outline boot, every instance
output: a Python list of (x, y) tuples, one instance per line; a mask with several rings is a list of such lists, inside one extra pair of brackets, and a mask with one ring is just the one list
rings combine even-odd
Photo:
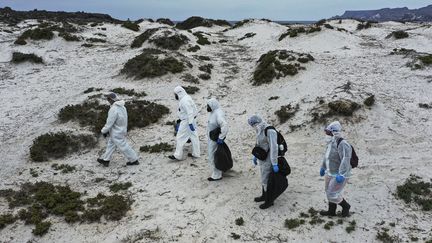
[(350, 204), (348, 204), (345, 200), (344, 198), (343, 200), (340, 204), (339, 202), (339, 205), (342, 206), (342, 217), (349, 217)]
[(97, 161), (98, 162), (104, 166), (107, 167), (109, 166), (109, 162), (111, 161), (108, 161), (98, 158)]
[(259, 197), (255, 197), (254, 200), (256, 202), (261, 202), (265, 201), (265, 192), (263, 187), (262, 189), (262, 195)]
[(325, 216), (336, 216), (336, 212), (337, 204), (329, 202), (328, 205), (328, 211), (320, 211), (320, 215)]
[(262, 209), (266, 209), (274, 205), (274, 204), (275, 203), (266, 201), (265, 203), (260, 205), (259, 208)]

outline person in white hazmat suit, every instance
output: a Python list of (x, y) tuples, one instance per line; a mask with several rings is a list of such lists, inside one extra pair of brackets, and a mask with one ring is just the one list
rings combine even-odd
[(139, 165), (137, 154), (126, 141), (128, 118), (127, 111), (125, 105), (125, 101), (119, 99), (116, 93), (110, 93), (105, 96), (110, 104), (111, 105), (108, 114), (107, 120), (105, 125), (102, 129), (101, 132), (104, 137), (109, 136), (105, 153), (101, 157), (97, 159), (98, 162), (107, 167), (108, 166), (113, 154), (117, 148), (121, 151), (128, 161), (125, 165)]
[(351, 174), (351, 166), (350, 162), (352, 154), (352, 146), (341, 136), (342, 126), (338, 121), (334, 121), (324, 129), (325, 133), (330, 138), (328, 142), (324, 158), (323, 159), (320, 171), (320, 175), (325, 177), (325, 190), (328, 201), (328, 211), (321, 211), (320, 214), (324, 216), (335, 216), (336, 214), (337, 204), (342, 207), (342, 217), (348, 217), (350, 206), (343, 197), (342, 193), (347, 182)]
[(276, 173), (279, 171), (278, 164), (278, 155), (277, 132), (273, 129), (267, 129), (267, 137), (265, 133), (265, 129), (269, 126), (261, 117), (257, 115), (252, 115), (248, 120), (248, 124), (254, 128), (256, 132), (256, 145), (267, 152), (267, 156), (265, 160), (260, 160), (254, 156), (252, 161), (254, 165), (259, 165), (260, 169), (262, 190), (262, 196), (254, 198), (254, 202), (261, 202), (265, 201), (265, 203), (258, 206), (262, 209), (265, 209), (273, 205), (273, 202), (268, 202), (265, 200), (266, 198), (267, 185), (270, 174), (272, 170)]
[(198, 134), (197, 129), (196, 117), (198, 113), (198, 110), (193, 100), (181, 86), (177, 86), (174, 90), (176, 100), (179, 100), (178, 111), (178, 116), (181, 121), (178, 126), (176, 138), (176, 149), (174, 155), (170, 155), (169, 158), (173, 160), (183, 160), (183, 154), (184, 146), (190, 138), (192, 145), (192, 152), (191, 156), (195, 158), (200, 158), (200, 147)]
[[(208, 181), (216, 181), (222, 179), (222, 171), (217, 169), (215, 166), (214, 156), (218, 146), (218, 144), (223, 144), (228, 132), (228, 124), (225, 118), (225, 114), (220, 107), (219, 102), (214, 98), (210, 98), (207, 103), (207, 111), (210, 113), (208, 119), (207, 133), (208, 139), (208, 160), (212, 173), (211, 177), (208, 178)], [(213, 130), (218, 128), (220, 126), (221, 132), (216, 142), (210, 139), (209, 133)]]

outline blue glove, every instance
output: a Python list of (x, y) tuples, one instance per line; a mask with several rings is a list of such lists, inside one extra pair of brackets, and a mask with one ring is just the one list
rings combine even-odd
[(320, 176), (324, 176), (325, 174), (326, 169), (325, 168), (321, 168), (320, 171)]
[(194, 124), (189, 124), (189, 127), (191, 131), (195, 131), (195, 129), (193, 125)]
[(273, 166), (273, 170), (275, 173), (279, 172), (279, 168), (277, 164), (274, 164)]
[(339, 183), (343, 183), (345, 179), (345, 177), (341, 175), (337, 175), (336, 178), (336, 182)]
[(220, 145), (224, 143), (224, 140), (219, 138), (218, 137), (217, 144), (219, 144)]
[(179, 124), (176, 124), (175, 127), (175, 131), (178, 132), (179, 128)]
[(253, 157), (252, 161), (255, 166), (257, 165), (257, 158), (255, 157)]

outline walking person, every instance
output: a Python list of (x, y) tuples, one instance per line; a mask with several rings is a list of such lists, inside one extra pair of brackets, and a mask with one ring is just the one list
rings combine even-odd
[(255, 165), (259, 165), (260, 169), (260, 173), (262, 189), (262, 196), (254, 198), (254, 202), (265, 202), (260, 205), (260, 209), (265, 209), (270, 207), (273, 205), (273, 201), (266, 200), (267, 185), (271, 171), (276, 173), (279, 171), (278, 162), (278, 155), (277, 132), (273, 129), (268, 129), (266, 132), (266, 128), (270, 126), (258, 115), (252, 115), (248, 120), (248, 124), (255, 129), (256, 133), (256, 145), (254, 149), (259, 151), (263, 155), (261, 158), (257, 158), (255, 155), (252, 160)]
[[(215, 98), (211, 98), (207, 103), (207, 110), (209, 113), (207, 130), (208, 140), (208, 161), (212, 172), (211, 177), (208, 178), (208, 181), (217, 181), (222, 179), (222, 171), (216, 168), (215, 163), (215, 153), (218, 147), (218, 145), (223, 144), (228, 132), (228, 124), (225, 118), (225, 114), (220, 107), (219, 102)], [(216, 141), (213, 141), (210, 137), (210, 132), (220, 127), (220, 133)]]
[(351, 174), (351, 166), (350, 162), (352, 154), (352, 146), (341, 136), (342, 126), (338, 121), (335, 121), (326, 127), (324, 131), (326, 135), (330, 137), (320, 171), (320, 176), (325, 176), (325, 190), (328, 201), (328, 211), (321, 211), (320, 214), (324, 216), (335, 216), (336, 214), (337, 205), (342, 206), (342, 217), (349, 217), (350, 204), (343, 198), (343, 191)]
[(174, 90), (175, 98), (179, 101), (178, 108), (178, 116), (181, 121), (178, 126), (176, 137), (176, 149), (174, 155), (170, 155), (169, 158), (173, 160), (183, 160), (183, 154), (184, 146), (190, 138), (192, 145), (192, 152), (189, 156), (196, 158), (200, 158), (200, 147), (198, 134), (197, 129), (196, 117), (198, 113), (198, 110), (193, 100), (181, 86), (177, 86)]
[(127, 142), (126, 138), (127, 132), (128, 117), (127, 112), (125, 105), (125, 101), (119, 99), (116, 93), (110, 93), (105, 96), (110, 104), (111, 105), (109, 110), (108, 115), (105, 126), (102, 128), (101, 132), (104, 137), (109, 137), (107, 144), (107, 147), (105, 152), (101, 157), (97, 159), (98, 162), (106, 167), (108, 167), (113, 154), (117, 148), (121, 151), (128, 161), (125, 165), (138, 165), (138, 155), (131, 147)]

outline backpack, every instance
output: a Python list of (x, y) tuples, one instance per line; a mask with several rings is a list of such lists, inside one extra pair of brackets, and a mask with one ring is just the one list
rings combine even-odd
[(277, 135), (278, 152), (278, 156), (284, 156), (288, 149), (287, 148), (287, 144), (284, 138), (280, 132), (275, 129), (275, 127), (271, 126), (269, 126), (265, 128), (265, 134), (267, 137), (267, 131), (268, 129), (272, 129), (276, 131)]
[[(350, 145), (352, 149), (352, 155), (350, 161), (351, 166), (352, 168), (356, 168), (358, 165), (358, 164), (359, 159), (355, 151), (353, 146), (351, 145)], [(344, 140), (343, 138), (339, 138), (337, 141), (337, 148), (341, 142)]]

